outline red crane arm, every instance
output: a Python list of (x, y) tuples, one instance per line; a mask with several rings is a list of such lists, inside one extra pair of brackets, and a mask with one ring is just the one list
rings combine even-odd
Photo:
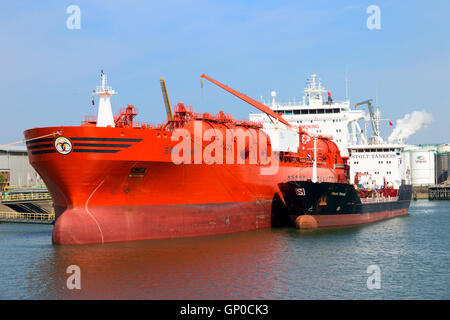
[(225, 85), (209, 77), (204, 74), (203, 73), (200, 77), (208, 80), (218, 86), (234, 95), (242, 100), (255, 107), (261, 111), (274, 118), (277, 119), (284, 124), (289, 127), (291, 127), (291, 125), (279, 115), (272, 110), (268, 107), (261, 103)]

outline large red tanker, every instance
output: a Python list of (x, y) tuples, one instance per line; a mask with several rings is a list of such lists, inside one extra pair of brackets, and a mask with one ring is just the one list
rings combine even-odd
[[(122, 109), (111, 125), (99, 126), (100, 119), (88, 119), (79, 126), (60, 126), (29, 129), (25, 131), (30, 162), (44, 180), (52, 196), (55, 208), (56, 218), (53, 233), (53, 243), (58, 244), (80, 244), (211, 235), (267, 228), (276, 214), (274, 199), (282, 198), (278, 185), (289, 180), (309, 180), (316, 177), (319, 182), (347, 182), (347, 168), (336, 145), (329, 139), (322, 137), (316, 139), (318, 153), (314, 164), (313, 139), (301, 130), (297, 131), (298, 139), (298, 150), (276, 152), (259, 124), (237, 121), (222, 112), (216, 115), (194, 113), (191, 108), (179, 103), (173, 116), (158, 127), (134, 122), (137, 111), (132, 105)], [(215, 82), (247, 102), (264, 111), (276, 121), (285, 122), (278, 114), (270, 113), (270, 109), (231, 89)], [(213, 132), (213, 138), (206, 139), (203, 135), (198, 139), (198, 131), (203, 132)], [(228, 135), (232, 132), (231, 139), (217, 139)], [(198, 154), (208, 153), (212, 160)], [(244, 134), (244, 141), (240, 140), (239, 132)]]

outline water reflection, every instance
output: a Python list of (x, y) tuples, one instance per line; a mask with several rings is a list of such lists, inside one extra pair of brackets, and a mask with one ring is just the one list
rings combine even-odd
[[(243, 298), (248, 299), (273, 298), (270, 293), (274, 291), (275, 283), (279, 294), (280, 284), (276, 274), (282, 273), (285, 266), (283, 254), (286, 246), (284, 237), (270, 230), (235, 234), (210, 237), (121, 243), (83, 246), (55, 246), (50, 255), (41, 262), (42, 271), (40, 275), (43, 283), (48, 282), (52, 288), (46, 288), (40, 293), (47, 298), (132, 299), (210, 299)], [(69, 291), (65, 286), (65, 281), (69, 275), (65, 273), (68, 265), (77, 265), (81, 268), (82, 290)]]
[[(25, 299), (449, 299), (450, 279), (448, 273), (450, 262), (450, 202), (417, 202), (411, 204), (410, 215), (362, 226), (307, 231), (285, 228), (238, 233), (220, 236), (97, 245), (73, 246), (52, 246), (51, 241), (51, 226), (23, 225), (18, 224), (0, 225), (0, 298)], [(71, 265), (78, 265), (81, 269), (81, 290), (69, 291), (66, 286), (66, 268)], [(378, 290), (367, 290), (367, 266), (377, 264), (382, 272), (382, 288)]]

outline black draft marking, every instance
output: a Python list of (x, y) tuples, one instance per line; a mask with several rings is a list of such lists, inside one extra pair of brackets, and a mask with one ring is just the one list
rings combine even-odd
[(36, 151), (32, 151), (32, 154), (41, 154), (50, 153), (54, 153), (57, 151), (53, 149), (48, 149), (50, 150), (42, 150)]
[(43, 142), (49, 142), (54, 140), (54, 138), (43, 138), (41, 139), (33, 139), (26, 142), (27, 145), (32, 144)]
[(102, 149), (75, 149), (71, 151), (73, 152), (77, 152), (90, 153), (116, 153), (120, 151), (120, 150)]
[(106, 144), (88, 143), (74, 143), (74, 146), (81, 147), (112, 147), (127, 148), (133, 145), (129, 144)]
[(144, 139), (140, 139), (122, 138), (107, 138), (89, 137), (71, 137), (70, 140), (77, 141), (105, 141), (124, 142), (139, 142), (143, 140)]
[(30, 150), (34, 149), (49, 148), (53, 147), (53, 144), (43, 144), (39, 145), (35, 145), (26, 147)]

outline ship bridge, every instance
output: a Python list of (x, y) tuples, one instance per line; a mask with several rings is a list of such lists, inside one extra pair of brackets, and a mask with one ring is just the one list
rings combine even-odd
[[(263, 104), (269, 105), (271, 109), (281, 115), (294, 127), (300, 127), (311, 135), (321, 135), (330, 136), (340, 149), (342, 156), (348, 156), (348, 144), (355, 144), (364, 140), (362, 130), (357, 121), (367, 118), (364, 110), (350, 110), (350, 100), (338, 101), (334, 101), (330, 93), (322, 85), (320, 80), (316, 74), (312, 74), (311, 79), (307, 79), (307, 85), (304, 89), (304, 94), (302, 99), (298, 101), (294, 100), (287, 103), (283, 103), (276, 101), (276, 91), (271, 92), (272, 101), (268, 104), (262, 99)], [(251, 121), (262, 123), (264, 128), (271, 128), (271, 120), (263, 113), (250, 113), (249, 117)], [(326, 98), (323, 97), (327, 94)]]
[(403, 181), (409, 184), (410, 182), (410, 174), (407, 169), (409, 166), (409, 162), (407, 156), (403, 151), (405, 146), (397, 144), (382, 143), (380, 144), (349, 145), (349, 151), (350, 183), (355, 183), (355, 176), (358, 174), (364, 174), (369, 176), (369, 178), (374, 186), (383, 186), (384, 182), (385, 181), (392, 184), (395, 188), (399, 188)]

